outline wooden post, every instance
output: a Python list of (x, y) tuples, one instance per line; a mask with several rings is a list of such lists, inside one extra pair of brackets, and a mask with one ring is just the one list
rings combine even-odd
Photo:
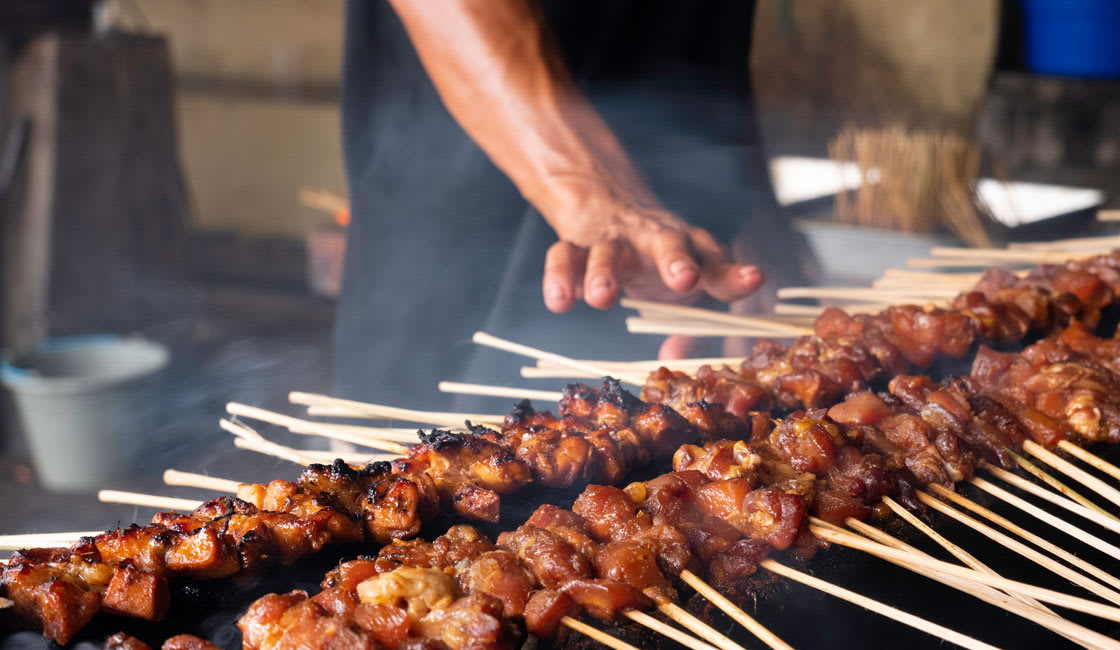
[(187, 252), (187, 200), (177, 155), (172, 73), (166, 43), (162, 38), (121, 34), (105, 36), (45, 35), (28, 44), (14, 65), (11, 116), (31, 119), (31, 131), (21, 191), (4, 221), (4, 314), (3, 345), (16, 350), (30, 346), (46, 335), (91, 332), (130, 332), (175, 315), (186, 305), (179, 288)]

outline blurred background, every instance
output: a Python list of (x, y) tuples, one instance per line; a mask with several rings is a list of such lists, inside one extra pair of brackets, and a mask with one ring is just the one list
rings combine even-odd
[[(275, 474), (278, 461), (222, 452), (232, 447), (215, 423), (230, 399), (284, 410), (288, 390), (331, 392), (331, 332), (349, 215), (338, 120), (344, 1), (340, 0), (8, 0), (0, 4), (0, 308), (3, 350), (13, 360), (52, 338), (88, 334), (137, 335), (160, 344), (171, 354), (156, 374), (160, 389), (133, 408), (145, 411), (141, 461), (103, 486), (151, 487), (168, 465), (251, 481)], [(1096, 233), (1106, 228), (1091, 218), (1097, 209), (1120, 206), (1120, 57), (1069, 54), (1076, 43), (1042, 0), (810, 0), (757, 2), (750, 69), (762, 140), (781, 213), (803, 236), (805, 247), (792, 253), (815, 284), (858, 282), (939, 242), (975, 244)], [(73, 510), (72, 497), (40, 493), (27, 444), (6, 390), (0, 432), (0, 492), (17, 496), (0, 504), (4, 532), (32, 532), (59, 512), (68, 512), (67, 527), (104, 526), (107, 512), (126, 521), (136, 517), (133, 508)], [(1116, 4), (1102, 0), (1106, 14), (1116, 18)]]

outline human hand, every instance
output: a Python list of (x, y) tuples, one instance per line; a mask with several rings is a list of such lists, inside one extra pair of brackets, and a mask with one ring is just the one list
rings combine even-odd
[(580, 298), (597, 309), (606, 309), (614, 305), (623, 289), (632, 297), (669, 302), (684, 302), (705, 293), (721, 301), (730, 302), (749, 295), (762, 284), (764, 274), (754, 265), (731, 263), (726, 252), (706, 230), (689, 225), (668, 211), (659, 208), (602, 206), (599, 210), (584, 204), (580, 212), (567, 218), (549, 219), (561, 240), (549, 249), (545, 260), (542, 286), (545, 304), (554, 313), (569, 311)]

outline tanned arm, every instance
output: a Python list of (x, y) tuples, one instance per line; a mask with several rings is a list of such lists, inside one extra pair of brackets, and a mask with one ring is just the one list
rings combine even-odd
[(758, 267), (729, 263), (724, 250), (707, 231), (692, 226), (665, 209), (651, 192), (604, 121), (574, 85), (535, 0), (390, 0), (405, 26), (423, 64), (450, 113), (544, 217), (561, 240), (549, 249), (544, 265), (543, 294), (548, 309), (565, 313), (580, 298), (602, 310), (614, 304), (621, 288), (639, 297), (674, 299), (700, 290), (727, 302), (755, 291), (763, 279)]

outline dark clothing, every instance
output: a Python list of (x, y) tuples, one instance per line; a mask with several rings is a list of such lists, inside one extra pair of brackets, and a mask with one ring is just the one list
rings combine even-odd
[[(348, 7), (344, 73), (343, 134), (353, 213), (342, 294), (336, 325), (336, 395), (426, 409), (480, 407), (479, 401), (440, 396), (435, 386), (440, 379), (527, 386), (516, 371), (526, 360), (469, 343), (476, 329), (578, 358), (653, 359), (661, 337), (626, 334), (622, 309), (599, 312), (582, 304), (567, 315), (553, 315), (544, 307), (540, 289), (544, 255), (556, 235), (445, 110), (395, 14), (385, 1), (352, 0)], [(577, 82), (610, 125), (667, 208), (726, 241), (744, 226), (775, 215), (749, 100), (748, 59), (752, 3), (736, 0), (715, 2), (562, 0), (542, 4)], [(508, 399), (488, 406), (508, 406)]]

